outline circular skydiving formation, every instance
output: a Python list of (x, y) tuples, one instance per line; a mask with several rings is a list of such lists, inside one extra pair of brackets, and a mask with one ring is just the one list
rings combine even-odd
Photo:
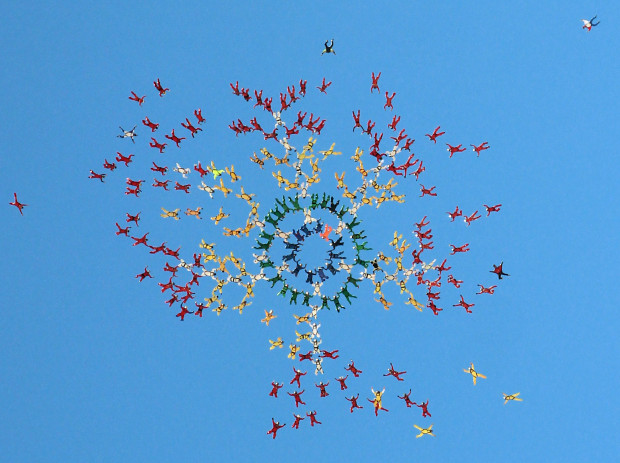
[[(305, 198), (298, 194), (277, 199), (275, 205), (264, 218), (259, 236), (254, 247), (263, 253), (256, 257), (272, 288), (278, 289), (278, 295), (287, 298), (290, 304), (299, 304), (311, 308), (314, 317), (319, 310), (335, 308), (338, 312), (355, 297), (351, 292), (353, 287), (357, 287), (360, 280), (353, 277), (354, 272), (362, 273), (369, 263), (362, 256), (363, 251), (370, 251), (366, 242), (360, 242), (365, 237), (356, 216), (349, 214), (349, 208), (330, 195), (323, 193), (320, 197), (317, 193)], [(322, 247), (322, 252), (315, 252)]]
[[(429, 219), (425, 216), (414, 225), (412, 244), (396, 230), (386, 250), (377, 252), (370, 247), (357, 212), (362, 208), (379, 207), (386, 202), (405, 203), (405, 195), (396, 193), (398, 177), (418, 180), (426, 169), (423, 160), (412, 151), (413, 139), (397, 126), (402, 117), (394, 115), (387, 127), (394, 143), (386, 150), (379, 147), (384, 137), (372, 119), (362, 126), (360, 111), (353, 112), (354, 132), (359, 127), (366, 140), (370, 137), (367, 157), (359, 146), (352, 156), (357, 174), (333, 173), (341, 197), (327, 191), (313, 192), (321, 178), (319, 163), (343, 153), (334, 151), (335, 142), (329, 149), (315, 152), (316, 138), (327, 123), (325, 119), (299, 111), (291, 124), (281, 116), (306, 93), (306, 81), (300, 80), (298, 94), (294, 85), (280, 95), (280, 111), (273, 111), (273, 98), (263, 98), (263, 91), (254, 90), (252, 98), (249, 89), (230, 84), (234, 94), (266, 111), (275, 123), (272, 131), (264, 130), (255, 116), (246, 124), (240, 118), (228, 126), (237, 135), (261, 133), (265, 143), (285, 151), (280, 157), (264, 146), (249, 159), (263, 171), (267, 162), (293, 172), (272, 171), (271, 175), (286, 192), (282, 197), (267, 199), (274, 203), (267, 213), (260, 213), (256, 194), (246, 192), (239, 174), (232, 165), (216, 167), (214, 160), (194, 164), (193, 168), (177, 165), (160, 165), (162, 157), (170, 158), (166, 143), (157, 133), (160, 125), (146, 116), (141, 123), (151, 131), (147, 150), (157, 158), (129, 155), (117, 151), (116, 164), (105, 159), (102, 167), (111, 173), (118, 168), (141, 169), (125, 182), (125, 194), (135, 209), (127, 213), (124, 227), (116, 221), (116, 236), (124, 236), (139, 249), (149, 249), (150, 258), (164, 261), (157, 285), (168, 305), (180, 307), (176, 317), (183, 322), (190, 314), (202, 318), (206, 308), (219, 315), (229, 307), (241, 314), (252, 302), (257, 288), (274, 291), (289, 305), (304, 309), (303, 315), (291, 314), (296, 320), (294, 334), (269, 338), (269, 349), (276, 350), (289, 343), (288, 358), (292, 361), (311, 361), (316, 375), (325, 373), (322, 362), (327, 359), (332, 369), (337, 362), (339, 349), (326, 350), (319, 332), (320, 311), (346, 308), (364, 289), (359, 284), (369, 280), (374, 287), (373, 297), (386, 311), (392, 307), (391, 294), (385, 288), (391, 282), (405, 303), (423, 312), (426, 307), (436, 316), (444, 310), (440, 305), (440, 290), (460, 289), (463, 283), (446, 261), (469, 251), (469, 243), (452, 245), (449, 256), (436, 249)], [(178, 231), (160, 245), (149, 244), (150, 233), (130, 235), (130, 229), (139, 226), (144, 205), (139, 199), (145, 180), (136, 178), (149, 170), (155, 175), (151, 199), (162, 200), (164, 205), (144, 214), (172, 224), (188, 220), (191, 228), (208, 210), (214, 227), (221, 227), (224, 240), (216, 242), (201, 241), (196, 252), (182, 256), (180, 244), (170, 245), (178, 239)], [(382, 377), (393, 376), (399, 383), (406, 371), (397, 371), (391, 363), (388, 372), (372, 382), (370, 402), (376, 416), (389, 398)], [(248, 218), (237, 227), (224, 226), (235, 219), (223, 209), (235, 197), (249, 206)], [(192, 139), (200, 135), (205, 120), (200, 109), (195, 109), (196, 126), (186, 117), (181, 125)], [(229, 239), (239, 239), (248, 238), (248, 251), (241, 256), (221, 251)], [(462, 215), (467, 227), (482, 217), (477, 210), (466, 214), (457, 206), (448, 215), (452, 222)], [(131, 130), (121, 129), (120, 142), (132, 147), (142, 140), (134, 126)], [(420, 184), (420, 203), (432, 203), (436, 187)], [(174, 128), (163, 136), (178, 148), (191, 140), (176, 133)], [(231, 283), (241, 289), (244, 297), (234, 305), (229, 305), (230, 293), (225, 290)], [(462, 307), (468, 315), (474, 305), (464, 289), (454, 307)], [(403, 389), (402, 399), (408, 408), (413, 404), (423, 409), (423, 417), (430, 417), (427, 401), (417, 405)], [(290, 143), (302, 130), (311, 134), (301, 151)], [(354, 376), (348, 382), (357, 382), (362, 372), (352, 360), (343, 368)], [(301, 378), (308, 373), (293, 367), (295, 377), (288, 383), (301, 389)], [(301, 395), (305, 390), (291, 390), (286, 393), (295, 399), (295, 408), (304, 404)], [(494, 293), (496, 287), (481, 281), (477, 295)], [(385, 92), (384, 110), (393, 110), (394, 93)], [(428, 137), (433, 147), (444, 133), (439, 126)], [(155, 278), (146, 266), (136, 277), (140, 282)], [(266, 316), (260, 321), (267, 325), (279, 315), (263, 307)], [(446, 145), (451, 157), (466, 150), (461, 145)], [(507, 275), (500, 263), (489, 270), (500, 279)], [(345, 397), (351, 404), (350, 412), (362, 407), (357, 403), (359, 394)], [(322, 399), (330, 395), (327, 391), (328, 382), (316, 385)], [(485, 205), (487, 216), (500, 210), (501, 204)], [(488, 142), (472, 146), (477, 155), (489, 148)], [(90, 171), (90, 178), (104, 182), (107, 174)], [(141, 107), (146, 98), (133, 93), (129, 98)], [(311, 425), (320, 424), (313, 409), (307, 412)], [(371, 92), (378, 90), (379, 75), (372, 74)], [(348, 389), (346, 376), (336, 377), (342, 391)], [(274, 380), (271, 396), (277, 398), (277, 390), (284, 385)], [(324, 79), (318, 91), (325, 94), (331, 83)], [(167, 92), (158, 80), (154, 84), (162, 98)], [(295, 429), (304, 417), (295, 413)], [(298, 333), (299, 325), (310, 327), (306, 333)], [(209, 279), (213, 282), (209, 295), (207, 285)], [(302, 352), (303, 343), (311, 349)], [(397, 162), (404, 153), (407, 158)]]

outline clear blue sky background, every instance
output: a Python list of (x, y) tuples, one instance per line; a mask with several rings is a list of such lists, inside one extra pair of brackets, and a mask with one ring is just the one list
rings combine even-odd
[[(1, 171), (0, 208), (3, 295), (0, 304), (0, 460), (8, 462), (265, 461), (307, 457), (322, 461), (579, 461), (617, 458), (618, 314), (618, 135), (620, 14), (617, 4), (585, 1), (373, 2), (135, 2), (14, 3), (5, 7), (0, 34), (3, 52), (0, 80)], [(390, 312), (371, 300), (373, 287), (366, 283), (346, 312), (321, 314), (323, 347), (340, 350), (341, 359), (324, 363), (331, 396), (320, 400), (312, 371), (304, 378), (305, 398), (323, 425), (292, 430), (292, 400), (288, 395), (293, 363), (282, 350), (268, 351), (268, 339), (282, 336), (288, 346), (294, 331), (293, 313), (302, 313), (259, 284), (254, 302), (242, 315), (231, 311), (177, 320), (156, 286), (163, 263), (113, 233), (126, 212), (142, 212), (141, 233), (149, 232), (153, 243), (167, 241), (191, 257), (201, 236), (249, 260), (251, 241), (224, 239), (210, 220), (163, 221), (158, 208), (205, 206), (208, 216), (221, 205), (201, 192), (160, 194), (147, 186), (139, 199), (122, 194), (125, 176), (151, 181), (150, 161), (191, 166), (198, 161), (234, 164), (247, 190), (256, 193), (264, 214), (278, 192), (268, 169), (260, 171), (247, 157), (266, 143), (259, 136), (236, 137), (226, 126), (238, 117), (246, 122), (256, 114), (266, 127), (270, 119), (230, 93), (230, 81), (274, 96), (301, 78), (308, 79), (309, 95), (292, 110), (315, 112), (329, 121), (318, 140), (320, 150), (334, 142), (343, 155), (326, 161), (317, 191), (337, 192), (332, 172), (356, 173), (349, 157), (357, 145), (367, 149), (368, 137), (351, 133), (353, 109), (385, 126), (392, 114), (383, 110), (384, 97), (369, 94), (371, 72), (382, 72), (381, 91), (396, 92), (395, 109), (427, 168), (423, 183), (437, 186), (438, 198), (421, 198), (414, 177), (400, 183), (398, 192), (407, 194), (407, 202), (359, 212), (374, 249), (387, 251), (395, 228), (410, 238), (413, 223), (428, 214), (436, 237), (433, 257), (443, 260), (452, 244), (470, 243), (471, 251), (453, 260), (465, 284), (462, 291), (477, 303), (470, 316), (452, 306), (460, 291), (442, 287), (444, 313), (437, 317), (402, 304), (395, 290)], [(132, 127), (148, 114), (168, 132), (199, 106), (207, 120), (205, 132), (158, 157), (146, 146), (149, 134), (139, 126), (137, 145), (116, 138), (119, 125)], [(359, 393), (365, 409), (350, 413), (343, 393), (333, 386), (350, 358), (365, 372), (346, 392)], [(87, 179), (89, 169), (101, 171), (101, 162), (119, 151), (136, 153), (137, 162), (110, 175), (105, 184)], [(458, 205), (469, 213), (484, 204), (503, 203), (502, 211), (467, 228), (462, 222), (450, 223), (445, 213)], [(472, 296), (478, 283), (492, 283), (491, 264), (504, 260), (508, 274), (492, 297)], [(470, 151), (449, 159), (443, 143), (477, 144), (486, 140), (493, 147), (478, 158)], [(387, 387), (383, 405), (391, 411), (375, 417), (367, 401), (371, 387)], [(430, 400), (428, 419), (395, 397), (412, 387), (414, 400)], [(489, 378), (474, 385), (462, 370), (472, 362)], [(223, 203), (240, 224), (248, 210), (240, 200)], [(407, 373), (403, 384), (383, 376), (390, 362)], [(432, 424), (438, 437), (415, 438), (414, 424)], [(273, 417), (287, 424), (275, 441), (265, 434)], [(436, 146), (423, 136), (439, 124), (447, 133)], [(589, 32), (582, 31), (580, 19), (597, 15), (602, 24)], [(288, 384), (277, 400), (267, 396), (273, 379)], [(160, 100), (151, 83), (158, 76), (172, 91)], [(8, 204), (14, 191), (27, 206), (23, 217)], [(139, 284), (134, 277), (147, 265), (158, 278)], [(524, 402), (504, 405), (500, 394), (520, 391)], [(334, 37), (337, 55), (320, 56), (324, 40)], [(130, 90), (148, 95), (142, 108), (127, 100)], [(325, 96), (314, 89), (324, 76), (334, 82)], [(271, 307), (279, 316), (268, 327), (258, 322)]]

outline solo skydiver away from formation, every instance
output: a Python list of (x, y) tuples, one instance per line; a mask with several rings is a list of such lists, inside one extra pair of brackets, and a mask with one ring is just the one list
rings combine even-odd
[(322, 54), (329, 53), (336, 54), (334, 50), (333, 51), (334, 43), (334, 39), (331, 39), (331, 44), (329, 44), (329, 41), (326, 41), (324, 45), (325, 47), (325, 48), (322, 52)]
[(584, 19), (580, 20), (585, 24), (583, 24), (582, 29), (587, 29), (589, 33), (590, 30), (591, 32), (591, 28), (596, 26), (601, 23), (600, 22), (600, 21), (593, 23), (594, 19), (596, 19), (597, 15), (595, 15), (592, 19), (588, 20)]

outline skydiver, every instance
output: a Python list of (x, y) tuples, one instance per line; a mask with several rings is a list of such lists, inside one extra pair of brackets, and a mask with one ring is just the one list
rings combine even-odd
[(584, 24), (583, 23), (582, 29), (587, 29), (589, 33), (590, 30), (591, 32), (591, 28), (596, 26), (601, 22), (593, 23), (594, 19), (596, 19), (597, 15), (596, 15), (591, 19), (590, 20), (582, 19), (581, 20)]
[(310, 417), (310, 422), (311, 426), (314, 426), (314, 424), (323, 424), (315, 418), (317, 412), (315, 411), (313, 411), (309, 413), (307, 411), (307, 416)]
[(303, 372), (293, 367), (295, 374), (294, 378), (291, 380), (289, 384), (294, 384), (292, 383), (297, 382), (297, 387), (300, 388), (300, 380), (301, 376), (303, 376), (307, 374), (307, 372)]
[(122, 135), (117, 135), (118, 138), (130, 138), (133, 143), (135, 143), (134, 137), (138, 136), (135, 132), (136, 126), (129, 131), (124, 130), (123, 128), (119, 126), (119, 127), (123, 133)]
[(443, 310), (435, 305), (434, 301), (430, 300), (429, 301), (427, 307), (429, 307), (433, 312), (433, 314), (437, 316), (439, 313), (439, 312)]
[(478, 284), (478, 285), (480, 288), (479, 292), (475, 294), (494, 294), (494, 291), (497, 286), (495, 285), (489, 287), (485, 287), (482, 285)]
[(388, 123), (388, 128), (393, 129), (391, 130), (396, 130), (397, 125), (401, 118), (401, 116), (393, 116), (392, 122), (389, 125)]
[(393, 109), (392, 102), (392, 101), (396, 94), (394, 91), (390, 97), (389, 94), (387, 91), (385, 92), (386, 102), (384, 106), (384, 109), (388, 108)]
[(474, 306), (475, 304), (466, 303), (462, 295), (460, 297), (460, 302), (457, 304), (452, 305), (455, 307), (456, 307), (460, 306), (464, 308), (467, 313), (472, 313), (472, 310), (471, 312), (470, 307)]
[(261, 319), (261, 322), (265, 323), (268, 327), (270, 321), (275, 318), (277, 318), (277, 315), (274, 315), (272, 310), (269, 311), (265, 310), (265, 318)]
[(153, 82), (154, 85), (158, 92), (160, 97), (163, 97), (168, 90), (169, 92), (169, 88), (163, 88), (163, 87), (160, 82), (160, 81), (159, 77), (157, 80)]
[(396, 396), (399, 398), (405, 400), (406, 405), (409, 409), (411, 406), (412, 405), (418, 405), (410, 400), (411, 388), (410, 391), (402, 396)]
[(437, 137), (442, 135), (445, 134), (445, 130), (444, 132), (438, 132), (438, 131), (440, 128), (440, 126), (437, 126), (434, 131), (433, 134), (424, 134), (429, 137), (429, 139), (435, 143), (436, 143), (436, 139)]
[(148, 232), (139, 238), (134, 237), (130, 237), (134, 242), (132, 246), (135, 246), (139, 244), (142, 244), (148, 247), (147, 242), (148, 239), (146, 238), (149, 233)]
[(454, 255), (456, 253), (463, 253), (469, 251), (468, 245), (470, 244), (468, 243), (465, 244), (461, 246), (456, 246), (452, 244), (449, 245), (453, 248), (452, 249), (450, 255)]
[(154, 167), (150, 168), (152, 172), (158, 172), (162, 174), (163, 175), (165, 175), (168, 168), (166, 167), (159, 166), (153, 162), (152, 163)]
[(163, 190), (169, 191), (167, 187), (168, 187), (168, 182), (169, 184), (170, 180), (163, 181), (163, 182), (156, 179), (154, 179), (154, 184), (151, 185), (154, 187), (161, 187), (165, 189)]
[[(165, 250), (166, 246), (166, 241), (159, 246), (149, 246), (151, 245), (147, 246), (152, 249), (149, 253), (151, 254), (155, 254), (159, 252), (163, 252)], [(174, 269), (176, 272), (176, 267)], [(168, 265), (167, 262), (166, 265)]]
[(299, 404), (307, 405), (306, 404), (301, 398), (301, 394), (302, 394), (306, 391), (304, 390), (300, 391), (296, 391), (291, 394), (290, 392), (287, 393), (289, 396), (294, 397), (295, 401), (295, 405), (297, 408)]
[(486, 210), (487, 214), (487, 218), (489, 216), (491, 212), (497, 212), (499, 211), (502, 204), (498, 204), (493, 206), (489, 206), (485, 204), (484, 206)]
[(351, 402), (351, 406), (350, 410), (351, 414), (355, 408), (359, 408), (362, 409), (363, 407), (358, 405), (357, 400), (359, 398), (359, 394), (356, 395), (358, 396), (352, 396), (351, 398), (345, 397), (346, 399), (347, 400)]
[[(13, 193), (13, 198), (15, 198), (15, 199), (12, 203), (8, 203), (12, 206), (15, 206), (20, 211), (18, 212), (22, 215), (25, 215), (21, 210), (29, 204), (24, 204), (20, 203), (17, 199), (17, 193)], [(120, 226), (119, 229), (120, 231)]]
[(422, 408), (422, 416), (425, 417), (431, 417), (431, 415), (428, 411), (427, 409), (429, 401), (428, 402), (428, 398), (427, 401), (420, 404), (415, 403), (416, 406), (420, 408)]
[(137, 276), (135, 277), (141, 279), (138, 281), (142, 282), (145, 278), (153, 278), (149, 271), (148, 272), (148, 267), (145, 267), (143, 272), (139, 274), (135, 275)]
[(392, 363), (390, 363), (390, 368), (388, 369), (388, 373), (383, 375), (384, 376), (393, 376), (399, 381), (405, 381), (399, 376), (406, 373), (406, 371), (400, 372), (396, 371), (394, 368)]
[(155, 132), (159, 126), (159, 124), (157, 123), (153, 123), (152, 120), (151, 122), (147, 116), (144, 120), (142, 120), (143, 125), (144, 125), (150, 128), (152, 132)]
[(437, 194), (432, 191), (436, 188), (436, 186), (432, 186), (430, 189), (425, 187), (424, 185), (421, 185), (421, 190), (419, 190), (423, 193), (419, 196), (422, 197), (426, 195), (433, 196), (437, 196)]
[(461, 216), (462, 216), (463, 211), (459, 209), (458, 205), (457, 204), (455, 211), (451, 213), (449, 212), (447, 213), (449, 216), (452, 222), (454, 221), (456, 217)]
[(194, 127), (187, 117), (186, 119), (186, 123), (181, 123), (182, 126), (191, 132), (192, 139), (195, 135), (198, 131), (202, 131), (202, 128), (198, 127)]
[(417, 169), (413, 174), (416, 178), (416, 182), (418, 179), (420, 174), (424, 171), (425, 171), (425, 167), (423, 165), (423, 161), (421, 161)]
[(299, 95), (305, 96), (306, 92), (307, 79), (306, 81), (304, 81), (300, 79), (299, 83), (300, 85)]
[(293, 428), (298, 429), (299, 429), (299, 425), (300, 421), (304, 420), (305, 418), (299, 415), (295, 414), (294, 413), (295, 420), (293, 424), (292, 425)]
[(317, 272), (317, 274), (321, 280), (321, 282), (325, 282), (328, 278), (328, 276), (324, 274), (323, 268), (319, 268)]
[[(126, 236), (130, 236), (128, 235), (129, 229), (132, 227), (121, 228), (119, 224), (117, 223), (115, 223), (118, 229), (115, 233), (117, 236), (122, 234)], [(12, 204), (14, 203), (9, 203)], [(23, 204), (22, 206), (24, 206)]]
[(151, 137), (152, 142), (148, 142), (150, 147), (159, 149), (159, 152), (162, 153), (167, 145), (167, 143), (159, 143), (155, 138)]
[(276, 437), (277, 431), (285, 426), (285, 424), (280, 425), (280, 423), (276, 421), (272, 418), (272, 427), (268, 432), (267, 430), (267, 434), (272, 434), (273, 439), (277, 438)]
[(322, 362), (322, 358), (315, 358), (317, 359), (313, 359), (312, 362), (315, 366), (315, 375), (318, 375), (319, 373), (323, 374)]
[(182, 178), (187, 178), (187, 175), (190, 174), (191, 170), (192, 169), (181, 167), (177, 161), (175, 169), (174, 167), (173, 170), (173, 171), (179, 173), (184, 177)]
[(269, 339), (270, 347), (269, 349), (272, 350), (276, 348), (282, 348), (283, 346), (283, 341), (281, 337), (278, 337), (276, 341)]
[(479, 212), (478, 211), (477, 209), (475, 212), (470, 215), (465, 217), (464, 220), (467, 224), (468, 227), (471, 223), (472, 222), (480, 218), (482, 216), (478, 215), (475, 215)]
[(220, 209), (217, 215), (210, 218), (215, 222), (215, 226), (216, 225), (223, 219), (229, 217), (230, 214), (227, 214), (223, 212), (223, 207), (220, 207)]
[(326, 397), (330, 394), (326, 391), (326, 388), (329, 384), (329, 382), (325, 384), (322, 382), (319, 383), (314, 385), (318, 388), (320, 388), (320, 397)]
[(373, 71), (371, 76), (372, 82), (370, 91), (371, 91), (372, 94), (373, 89), (377, 89), (378, 92), (380, 92), (380, 90), (378, 84), (379, 79), (381, 75), (381, 72), (379, 72), (375, 77), (375, 73)]
[(337, 378), (335, 378), (340, 384), (340, 389), (343, 390), (348, 388), (345, 383), (345, 382), (348, 377), (348, 375), (346, 376), (341, 376)]
[(145, 97), (146, 96), (138, 97), (138, 96), (134, 91), (130, 91), (132, 95), (127, 98), (138, 103), (140, 107), (144, 101)]
[(374, 394), (374, 398), (372, 399), (366, 399), (375, 405), (374, 406), (374, 411), (376, 416), (378, 416), (378, 410), (383, 410), (387, 412), (390, 411), (382, 407), (382, 396), (385, 392), (385, 388), (384, 387), (382, 391), (376, 391), (375, 392), (373, 388), (371, 388), (372, 393)]
[(453, 267), (445, 267), (445, 266), (447, 259), (444, 259), (440, 266), (436, 266), (435, 269), (436, 270), (441, 274), (444, 271), (450, 270)]
[(133, 216), (128, 213), (126, 213), (127, 216), (126, 223), (133, 222), (139, 227), (138, 222), (140, 218), (140, 211), (139, 213), (134, 216)]
[(507, 395), (509, 394), (502, 393), (504, 397), (504, 404), (505, 404), (509, 401), (522, 401), (524, 400), (518, 397), (520, 393), (521, 392), (516, 392), (518, 393)]
[(104, 179), (106, 175), (105, 173), (99, 174), (96, 173), (92, 170), (90, 170), (90, 175), (87, 177), (90, 179), (98, 179), (102, 182), (104, 182)]
[(424, 435), (428, 435), (435, 436), (432, 431), (433, 424), (432, 424), (427, 428), (423, 428), (419, 426), (414, 424), (413, 426), (421, 432), (417, 435), (416, 434), (416, 438), (422, 437)]
[(205, 122), (205, 120), (203, 116), (202, 115), (201, 108), (194, 110), (194, 114), (197, 119), (198, 124), (201, 124)]
[(127, 187), (125, 193), (127, 195), (133, 194), (134, 195), (138, 198), (140, 191), (141, 193), (141, 189), (138, 187), (133, 188)]
[(174, 142), (175, 142), (176, 146), (180, 148), (179, 144), (180, 144), (181, 141), (185, 139), (185, 137), (179, 137), (175, 135), (175, 132), (173, 128), (171, 134), (172, 135), (165, 135), (165, 139), (166, 138)]
[(183, 191), (187, 194), (191, 193), (189, 191), (191, 184), (185, 184), (187, 185), (179, 184), (179, 183), (175, 181), (175, 185), (174, 189), (179, 191)]
[(194, 312), (188, 310), (186, 306), (182, 305), (181, 306), (181, 312), (177, 313), (176, 316), (176, 317), (180, 318), (180, 321), (184, 321), (184, 319), (185, 315), (189, 314), (193, 314)]
[[(320, 87), (317, 87), (322, 93), (326, 93), (326, 89), (333, 83), (331, 81), (327, 83), (325, 77), (323, 77), (322, 84)], [(313, 128), (312, 115), (311, 113), (310, 121), (306, 127), (310, 130), (314, 129)], [(319, 118), (317, 116), (317, 120), (313, 122), (317, 122)]]
[(473, 152), (474, 150), (477, 154), (477, 156), (479, 156), (481, 151), (491, 148), (488, 146), (488, 142), (486, 142), (486, 141), (481, 144), (477, 146), (475, 145), (469, 145), (473, 147)]
[(502, 280), (502, 276), (511, 276), (508, 274), (503, 272), (503, 261), (502, 261), (499, 266), (497, 266), (493, 264), (493, 270), (489, 271), (492, 273), (494, 273), (499, 276), (497, 277)]
[(189, 208), (185, 211), (185, 214), (189, 216), (193, 216), (197, 218), (198, 219), (202, 219), (201, 214), (201, 207), (197, 207), (197, 208), (193, 210)]
[(476, 385), (477, 378), (479, 377), (485, 379), (486, 379), (486, 376), (477, 372), (474, 368), (474, 364), (470, 362), (470, 366), (468, 369), (464, 369), (463, 371), (472, 375), (473, 380), (473, 384)]
[(466, 151), (466, 148), (461, 148), (462, 144), (460, 144), (457, 146), (453, 146), (449, 144), (445, 143), (448, 147), (447, 151), (451, 152), (450, 153), (450, 158), (452, 158), (453, 154), (462, 152)]
[(327, 44), (330, 42), (328, 41), (326, 41), (324, 45), (325, 47), (326, 48), (322, 51), (322, 55), (326, 53), (333, 53), (334, 55), (336, 54), (334, 50), (333, 49), (334, 44), (334, 40), (332, 37), (331, 42), (331, 44)]

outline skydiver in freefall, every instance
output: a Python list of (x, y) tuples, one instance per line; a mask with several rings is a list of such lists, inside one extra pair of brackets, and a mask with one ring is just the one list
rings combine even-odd
[(331, 44), (328, 44), (329, 41), (326, 41), (324, 45), (325, 47), (325, 48), (322, 53), (322, 54), (329, 53), (333, 53), (334, 55), (336, 54), (334, 50), (333, 49), (334, 43), (334, 39), (331, 39)]

